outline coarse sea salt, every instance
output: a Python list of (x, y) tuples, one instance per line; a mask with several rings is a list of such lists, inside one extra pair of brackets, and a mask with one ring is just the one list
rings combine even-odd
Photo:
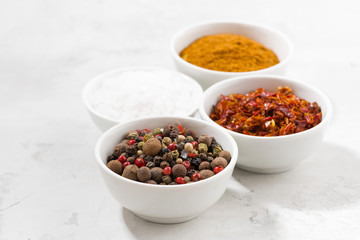
[(134, 69), (121, 72), (115, 72), (105, 75), (99, 85), (91, 91), (89, 98), (90, 103), (93, 109), (99, 114), (120, 122), (136, 119), (141, 117), (160, 116), (189, 116), (197, 107), (200, 98), (198, 88), (194, 82), (175, 73), (164, 69), (154, 70), (155, 69), (143, 70)]

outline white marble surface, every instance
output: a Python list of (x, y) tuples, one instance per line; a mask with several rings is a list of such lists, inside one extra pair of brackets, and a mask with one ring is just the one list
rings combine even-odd
[[(0, 6), (0, 216), (0, 239), (52, 240), (61, 239), (287, 239), (360, 239), (360, 173), (359, 127), (360, 47), (360, 5), (355, 1), (318, 1), (306, 0), (298, 2), (282, 0), (227, 1), (190, 0), (176, 1), (156, 0), (152, 1), (80, 0), (76, 1), (34, 0), (2, 0)], [(88, 116), (80, 99), (81, 89), (90, 78), (104, 71), (119, 67), (145, 65), (173, 68), (168, 48), (171, 37), (178, 29), (197, 22), (217, 19), (236, 19), (269, 25), (287, 34), (295, 44), (296, 52), (287, 75), (320, 87), (331, 99), (334, 106), (334, 116), (322, 146), (315, 154), (301, 163), (294, 169), (285, 173), (273, 175), (259, 175), (236, 170), (225, 194), (210, 210), (193, 220), (182, 224), (162, 225), (143, 221), (119, 205), (106, 190), (94, 160), (93, 147), (100, 134)]]

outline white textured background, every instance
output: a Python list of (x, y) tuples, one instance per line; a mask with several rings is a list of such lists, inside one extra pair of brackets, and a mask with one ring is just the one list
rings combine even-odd
[[(359, 147), (360, 29), (360, 4), (356, 1), (318, 1), (254, 0), (250, 1), (228, 0), (221, 1), (193, 0), (172, 1), (166, 0), (141, 1), (99, 0), (0, 0), (0, 240), (11, 239), (41, 240), (74, 239), (272, 239), (360, 239), (360, 153)], [(296, 52), (287, 75), (310, 83), (322, 89), (333, 100), (334, 116), (322, 146), (316, 153), (289, 172), (273, 175), (256, 175), (236, 169), (225, 195), (210, 210), (193, 220), (182, 224), (170, 225), (153, 224), (140, 219), (119, 205), (106, 190), (94, 160), (93, 147), (100, 134), (86, 113), (80, 97), (82, 88), (87, 81), (99, 73), (119, 67), (145, 65), (173, 68), (169, 51), (169, 40), (177, 30), (197, 22), (218, 19), (234, 19), (269, 25), (287, 34), (294, 43)]]

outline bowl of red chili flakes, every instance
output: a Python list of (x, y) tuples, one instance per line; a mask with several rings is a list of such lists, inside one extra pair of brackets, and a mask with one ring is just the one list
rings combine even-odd
[(292, 168), (298, 163), (308, 157), (317, 150), (322, 141), (324, 133), (332, 114), (332, 105), (327, 96), (320, 90), (309, 84), (280, 76), (260, 75), (256, 76), (235, 77), (216, 83), (205, 91), (200, 106), (199, 111), (201, 118), (210, 123), (224, 128), (236, 141), (239, 151), (237, 166), (245, 170), (258, 173), (276, 173), (286, 171)]

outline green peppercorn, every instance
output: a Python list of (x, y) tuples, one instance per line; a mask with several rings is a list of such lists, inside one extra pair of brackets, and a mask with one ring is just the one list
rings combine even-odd
[(183, 162), (184, 161), (180, 158), (177, 158), (176, 161), (177, 164), (182, 164)]
[(213, 155), (216, 156), (222, 151), (222, 147), (219, 145), (218, 145), (214, 148), (213, 149)]
[(208, 148), (206, 143), (199, 143), (198, 146), (198, 151), (201, 153), (207, 153), (208, 149)]
[(160, 128), (157, 128), (152, 131), (152, 135), (154, 136), (158, 134), (162, 134), (162, 132)]
[(142, 141), (138, 143), (137, 146), (139, 150), (142, 150), (144, 143), (144, 141)]
[(170, 152), (171, 155), (173, 159), (177, 159), (179, 156), (179, 152), (176, 150), (174, 150)]
[(132, 140), (133, 140), (140, 135), (136, 132), (131, 132), (130, 134), (129, 132), (128, 138)]
[(138, 150), (137, 153), (138, 157), (139, 156), (143, 154), (143, 151), (142, 150)]
[(149, 134), (145, 134), (143, 141), (146, 142), (151, 138), (153, 137)]
[(165, 137), (162, 139), (162, 143), (166, 146), (167, 146), (172, 142), (171, 138), (167, 137)]
[(188, 136), (185, 138), (190, 140), (190, 142), (192, 142), (194, 141), (194, 138), (193, 137), (189, 135), (190, 136)]

